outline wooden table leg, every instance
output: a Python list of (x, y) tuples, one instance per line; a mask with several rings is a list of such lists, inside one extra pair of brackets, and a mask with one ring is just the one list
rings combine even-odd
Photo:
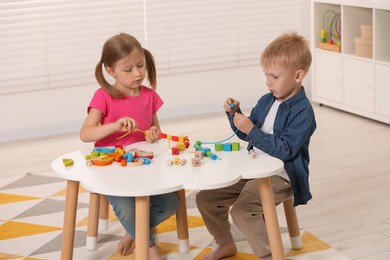
[(98, 247), (97, 246), (98, 222), (99, 218), (100, 194), (94, 193), (90, 193), (89, 208), (88, 216), (87, 235), (86, 246), (88, 250), (94, 250)]
[(179, 208), (176, 214), (176, 221), (177, 229), (179, 244), (179, 250), (181, 253), (185, 253), (189, 252), (189, 238), (188, 227), (187, 212), (186, 201), (185, 190), (183, 189), (176, 192), (177, 195), (180, 203)]
[(75, 227), (77, 208), (78, 197), (79, 185), (78, 181), (67, 180), (66, 196), (65, 200), (64, 221), (62, 239), (61, 260), (71, 260), (73, 257), (73, 251), (74, 241)]
[(101, 194), (100, 198), (99, 217), (99, 230), (107, 230), (108, 226), (109, 208), (109, 202), (107, 199), (105, 195)]
[(136, 197), (136, 237), (135, 242), (136, 240), (135, 256), (136, 260), (143, 260), (148, 259), (149, 242), (150, 224), (150, 200), (149, 196), (142, 196), (140, 197)]
[(275, 204), (270, 178), (266, 177), (267, 178), (261, 178), (257, 179), (259, 188), (260, 196), (262, 202), (266, 227), (271, 249), (272, 257), (275, 260), (285, 260), (285, 256), (282, 242), (279, 224), (277, 216)]

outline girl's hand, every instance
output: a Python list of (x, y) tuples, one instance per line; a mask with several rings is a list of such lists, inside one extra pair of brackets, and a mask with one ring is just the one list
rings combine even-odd
[(137, 124), (135, 120), (131, 118), (128, 117), (124, 117), (119, 119), (113, 124), (114, 130), (116, 132), (126, 132), (133, 131), (137, 128)]
[(227, 98), (224, 104), (224, 108), (226, 112), (227, 112), (231, 115), (235, 114), (239, 109), (239, 103), (238, 101), (233, 99), (234, 98)]
[(246, 116), (240, 113), (236, 113), (233, 119), (234, 125), (242, 132), (246, 134), (247, 134), (250, 132), (254, 125), (250, 119)]
[(160, 139), (160, 135), (161, 131), (158, 127), (154, 126), (153, 126), (146, 132), (145, 137), (146, 141), (152, 143), (159, 139)]

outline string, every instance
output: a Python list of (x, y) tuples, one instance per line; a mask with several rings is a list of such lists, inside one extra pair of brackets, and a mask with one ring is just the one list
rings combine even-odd
[(238, 130), (237, 128), (234, 133), (229, 137), (223, 140), (214, 142), (200, 142), (203, 144), (211, 144), (222, 143), (234, 137), (236, 134)]
[(123, 135), (116, 138), (116, 140), (120, 139), (124, 137), (133, 132), (137, 131), (141, 132), (145, 134), (145, 131), (139, 129), (135, 129), (134, 131), (129, 130), (131, 131), (129, 131)]

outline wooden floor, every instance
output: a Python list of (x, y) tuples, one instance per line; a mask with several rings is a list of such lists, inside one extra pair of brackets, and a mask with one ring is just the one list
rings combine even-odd
[[(305, 206), (299, 206), (297, 210), (301, 227), (310, 232), (340, 251), (351, 259), (378, 260), (390, 260), (390, 126), (329, 108), (315, 105), (315, 109), (318, 127), (312, 139), (311, 146), (311, 187), (314, 198)], [(71, 134), (5, 143), (1, 144), (0, 155), (1, 160), (0, 169), (0, 177), (22, 175), (27, 173), (42, 174), (51, 174), (50, 163), (53, 159), (65, 153), (84, 148), (91, 148), (92, 144), (85, 144), (80, 141), (77, 132)], [(168, 120), (160, 122), (165, 133), (179, 135), (188, 135), (192, 143), (197, 140), (208, 141), (217, 141), (232, 135), (225, 116), (223, 112), (214, 115), (192, 117), (179, 120)]]

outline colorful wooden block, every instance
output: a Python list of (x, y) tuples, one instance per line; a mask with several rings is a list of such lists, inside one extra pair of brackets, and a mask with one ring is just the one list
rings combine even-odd
[(203, 157), (203, 152), (201, 151), (196, 151), (194, 155), (194, 158), (197, 158), (202, 159)]
[(215, 150), (218, 151), (223, 151), (224, 149), (224, 144), (222, 143), (216, 143), (215, 146)]
[(191, 162), (193, 167), (196, 167), (201, 166), (201, 159), (199, 158), (192, 158)]
[(224, 146), (224, 151), (232, 151), (232, 144), (230, 143), (225, 143)]
[(240, 149), (240, 143), (236, 142), (233, 142), (232, 145), (232, 151), (239, 151)]
[(179, 155), (180, 152), (179, 147), (172, 147), (172, 155)]

